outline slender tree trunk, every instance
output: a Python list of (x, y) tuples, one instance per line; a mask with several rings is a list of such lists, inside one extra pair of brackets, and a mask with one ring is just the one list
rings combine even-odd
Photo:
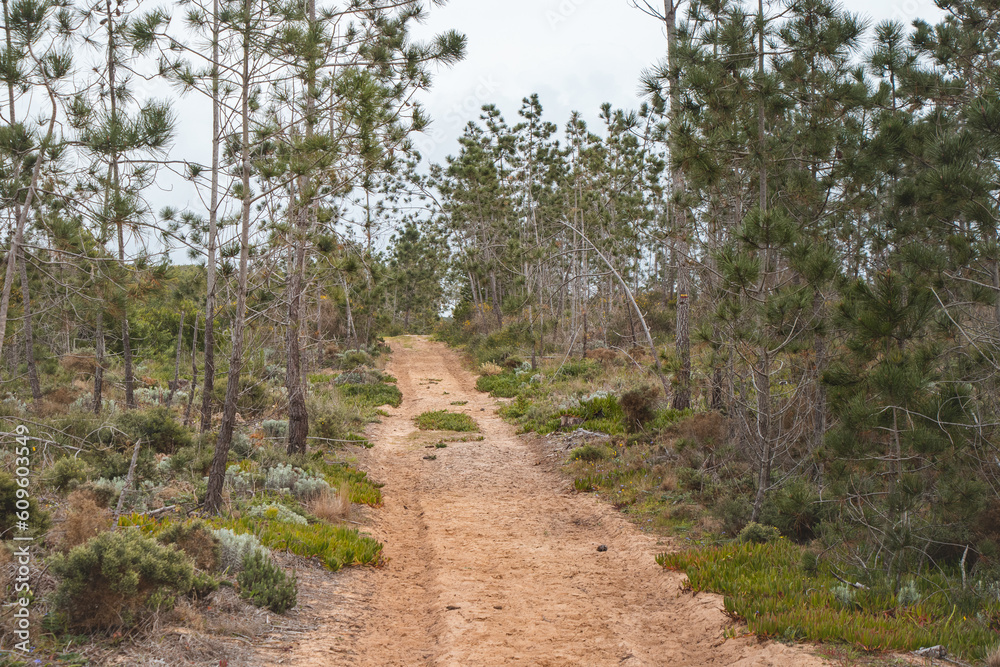
[[(757, 449), (760, 456), (758, 472), (758, 486), (750, 521), (755, 521), (759, 518), (770, 483), (770, 475), (773, 462), (773, 444), (771, 436), (771, 410), (770, 381), (771, 361), (770, 352), (766, 341), (760, 344), (757, 361), (753, 369), (755, 389), (757, 397), (756, 429)], [(758, 65), (759, 87), (758, 112), (759, 206), (762, 220), (766, 220), (768, 188), (765, 154), (766, 150), (764, 96), (764, 78), (765, 74), (764, 41), (765, 22), (763, 0), (758, 0), (759, 17), (758, 36)], [(759, 296), (766, 299), (770, 287), (770, 275), (773, 269), (771, 248), (767, 246), (764, 250), (763, 265)], [(768, 326), (761, 316), (759, 325), (762, 329)]]
[(174, 379), (170, 387), (170, 390), (166, 402), (166, 408), (171, 407), (174, 395), (177, 389), (180, 380), (179, 375), (182, 350), (183, 334), (183, 328), (185, 317), (185, 313), (182, 309), (180, 316), (180, 320), (177, 337), (175, 363), (175, 370)]
[(22, 248), (19, 264), (20, 279), (22, 290), (22, 297), (24, 317), (25, 354), (30, 388), (32, 393), (33, 401), (37, 403), (42, 397), (34, 352), (34, 333), (32, 317), (32, 310), (25, 254)]
[(211, 182), (209, 220), (209, 233), (206, 264), (207, 291), (205, 306), (204, 358), (205, 370), (201, 411), (200, 432), (205, 432), (211, 428), (215, 372), (214, 343), (214, 326), (216, 291), (216, 250), (218, 227), (220, 154), (221, 103), (219, 98), (220, 36), (219, 0), (213, 1), (212, 53), (212, 113), (213, 121)]
[(93, 410), (95, 414), (100, 414), (102, 407), (103, 381), (105, 346), (103, 320), (103, 311), (99, 305), (96, 319), (95, 336), (95, 364), (93, 398)]
[[(685, 185), (684, 174), (680, 168), (673, 168), (671, 175), (671, 193), (670, 208), (673, 227), (672, 231), (676, 236), (677, 241), (671, 252), (675, 257), (677, 290), (675, 351), (679, 366), (675, 391), (671, 406), (677, 410), (690, 408), (691, 402), (690, 313), (690, 268), (688, 259), (689, 251), (686, 209), (683, 200)], [(676, 45), (677, 39), (676, 12), (678, 6), (671, 0), (665, 0), (664, 5), (668, 52), (669, 118), (671, 125), (671, 134), (680, 109), (679, 66)], [(672, 141), (669, 150), (673, 151)]]
[[(290, 263), (289, 285), (288, 324), (286, 331), (287, 365), (286, 374), (286, 387), (288, 392), (289, 410), (289, 426), (287, 450), (289, 454), (305, 452), (307, 447), (308, 425), (308, 416), (305, 399), (305, 390), (302, 378), (300, 337), (301, 331), (301, 298), (302, 274), (305, 262), (305, 230), (300, 226), (300, 237), (296, 240)], [(308, 215), (308, 207), (298, 212), (300, 217)]]
[(340, 275), (345, 296), (346, 314), (348, 339), (353, 349), (357, 347), (357, 339), (354, 322), (350, 297), (348, 284), (345, 277), (342, 273)]
[[(46, 86), (51, 105), (51, 113), (45, 138), (40, 145), (23, 205), (16, 209), (16, 219), (14, 235), (8, 255), (3, 287), (0, 297), (0, 359), (2, 357), (10, 300), (11, 289), (14, 281), (14, 276), (23, 243), (25, 226), (33, 204), (41, 174), (42, 166), (45, 162), (45, 152), (44, 148), (49, 146), (52, 141), (58, 113), (58, 104), (53, 90), (47, 79)], [(11, 97), (11, 112), (13, 115), (13, 97)], [(4, 8), (6, 12), (6, 2)]]
[(243, 201), (241, 214), (240, 253), (236, 309), (233, 324), (233, 335), (222, 420), (210, 470), (205, 503), (205, 511), (216, 515), (221, 509), (223, 486), (228, 455), (234, 430), (243, 361), (248, 275), (250, 219), (252, 204), (250, 161), (250, 115), (251, 71), (250, 67), (251, 35), (249, 0), (244, 0), (243, 5), (245, 21), (242, 48), (241, 113), (241, 152)]
[(192, 362), (192, 379), (188, 399), (185, 410), (184, 423), (184, 427), (189, 427), (191, 423), (191, 415), (193, 403), (198, 381), (197, 348), (198, 334), (198, 322), (200, 313), (196, 311), (193, 332), (193, 338), (191, 358)]

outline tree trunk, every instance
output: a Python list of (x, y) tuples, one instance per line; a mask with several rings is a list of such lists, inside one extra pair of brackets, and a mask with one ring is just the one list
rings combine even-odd
[(175, 372), (174, 379), (169, 392), (166, 403), (167, 408), (171, 407), (173, 398), (179, 383), (179, 374), (181, 358), (183, 334), (183, 327), (185, 316), (183, 309), (180, 315), (180, 321), (178, 331), (176, 347), (175, 368)]
[(210, 470), (204, 510), (211, 514), (218, 514), (221, 508), (223, 486), (228, 456), (234, 430), (243, 360), (248, 279), (250, 216), (253, 203), (250, 178), (250, 113), (251, 71), (250, 66), (251, 14), (248, 0), (244, 0), (243, 7), (244, 24), (242, 37), (241, 126), (242, 202), (239, 265), (236, 308), (233, 324), (233, 335), (222, 420)]
[(756, 431), (753, 438), (757, 440), (757, 451), (759, 456), (758, 467), (758, 485), (750, 521), (756, 521), (760, 516), (765, 498), (770, 485), (770, 478), (774, 455), (771, 436), (770, 365), (770, 354), (765, 350), (762, 351), (754, 368), (754, 381), (757, 398)]
[(193, 403), (198, 381), (197, 348), (198, 332), (198, 321), (200, 313), (196, 311), (193, 332), (192, 355), (192, 377), (187, 404), (185, 409), (184, 426), (189, 427), (191, 423), (191, 415)]
[(95, 332), (95, 364), (93, 398), (93, 410), (95, 414), (100, 414), (102, 407), (103, 381), (104, 362), (105, 346), (103, 324), (103, 312), (100, 305), (97, 314)]
[(32, 393), (33, 400), (36, 404), (42, 397), (34, 352), (34, 336), (29, 284), (26, 266), (26, 258), (22, 247), (19, 265), (20, 279), (22, 290), (22, 297), (24, 317), (25, 354), (30, 388)]
[[(305, 399), (305, 387), (302, 379), (300, 339), (301, 319), (301, 297), (306, 243), (304, 226), (299, 224), (299, 234), (291, 258), (289, 276), (288, 325), (286, 329), (287, 366), (286, 373), (286, 385), (289, 403), (288, 438), (287, 450), (289, 454), (307, 452), (308, 416)], [(308, 209), (304, 207), (299, 212), (298, 217), (308, 217)]]
[(214, 353), (214, 326), (216, 286), (216, 250), (218, 223), (219, 194), (221, 105), (219, 97), (219, 37), (220, 33), (219, 0), (214, 0), (213, 6), (212, 81), (212, 103), (213, 127), (211, 181), (209, 220), (209, 233), (206, 264), (207, 278), (207, 288), (205, 312), (204, 348), (205, 379), (203, 386), (200, 431), (203, 433), (211, 428), (215, 372)]

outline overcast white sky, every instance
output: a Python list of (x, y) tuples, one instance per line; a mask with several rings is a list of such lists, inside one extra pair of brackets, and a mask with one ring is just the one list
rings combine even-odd
[[(432, 7), (429, 19), (417, 33), (421, 38), (452, 28), (468, 35), (467, 59), (452, 68), (439, 70), (432, 89), (422, 99), (433, 120), (430, 130), (416, 142), (426, 158), (436, 163), (457, 152), (457, 139), (468, 121), (478, 118), (481, 104), (495, 102), (511, 125), (517, 122), (522, 98), (538, 92), (548, 120), (563, 128), (572, 110), (580, 111), (593, 129), (598, 129), (598, 114), (601, 103), (609, 102), (615, 107), (636, 109), (641, 102), (637, 92), (640, 73), (665, 55), (665, 37), (660, 23), (629, 5), (628, 0), (451, 0), (443, 7)], [(844, 0), (846, 8), (869, 18), (873, 23), (890, 18), (908, 24), (915, 18), (936, 22), (941, 14), (932, 0)]]

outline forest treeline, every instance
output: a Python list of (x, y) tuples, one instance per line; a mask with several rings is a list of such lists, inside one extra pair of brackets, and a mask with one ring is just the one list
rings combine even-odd
[[(289, 415), (289, 451), (304, 452), (309, 431), (303, 361), (307, 348), (317, 369), (324, 323), (350, 347), (367, 349), (376, 337), (377, 306), (421, 285), (419, 265), (406, 255), (434, 251), (414, 243), (416, 230), (400, 223), (394, 261), (378, 252), (384, 184), (413, 159), (410, 137), (429, 122), (415, 96), (430, 86), (432, 67), (449, 65), (464, 57), (465, 37), (452, 30), (420, 43), (409, 32), (427, 13), (421, 3), (378, 0), (331, 4), (245, 0), (177, 3), (147, 10), (121, 2), (76, 5), (52, 0), (16, 0), (4, 3), (2, 62), (4, 127), (0, 128), (0, 173), (7, 237), (0, 320), (7, 328), (0, 352), (7, 363), (6, 388), (12, 401), (42, 401), (46, 371), (69, 354), (93, 358), (91, 409), (100, 415), (107, 392), (120, 389), (124, 409), (137, 408), (137, 368), (149, 376), (158, 362), (174, 355), (161, 347), (163, 336), (177, 336), (176, 358), (179, 365), (183, 338), (200, 354), (200, 405), (194, 411), (202, 432), (213, 428), (213, 415), (222, 412), (206, 507), (217, 511), (241, 392), (246, 393), (247, 365), (284, 367)], [(176, 154), (179, 112), (204, 109), (211, 144), (200, 157)], [(152, 206), (169, 171), (196, 193), (197, 209)], [(192, 275), (170, 265), (170, 256), (184, 250), (204, 269)], [(337, 301), (345, 308), (334, 314), (328, 304)], [(226, 394), (218, 403), (217, 380)]]
[(452, 245), (452, 278), (462, 289), (447, 336), (471, 344), (481, 359), (499, 362), (517, 346), (538, 354), (586, 356), (593, 346), (618, 348), (648, 369), (675, 409), (713, 410), (725, 416), (728, 435), (702, 463), (703, 473), (728, 455), (745, 465), (746, 475), (729, 511), (756, 522), (779, 491), (798, 512), (804, 534), (843, 554), (842, 566), (883, 574), (899, 589), (911, 574), (960, 570), (963, 588), (971, 568), (994, 579), (998, 553), (998, 349), (1000, 329), (1000, 249), (997, 236), (1000, 144), (1000, 4), (941, 0), (941, 22), (869, 24), (828, 0), (749, 5), (722, 0), (643, 8), (665, 21), (669, 55), (642, 76), (647, 101), (636, 112), (602, 107), (600, 129), (588, 128), (575, 113), (561, 129), (543, 119), (539, 98), (526, 98), (512, 127), (492, 105), (465, 129), (457, 155), (433, 169), (431, 181), (441, 195), (438, 222)]

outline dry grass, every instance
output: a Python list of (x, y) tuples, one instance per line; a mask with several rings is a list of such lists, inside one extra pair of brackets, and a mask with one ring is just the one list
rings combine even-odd
[(44, 397), (46, 400), (64, 406), (71, 404), (76, 400), (79, 393), (68, 387), (58, 387), (46, 393)]
[(503, 374), (503, 368), (497, 364), (490, 362), (483, 362), (479, 368), (480, 374), (484, 376), (491, 376)]
[(96, 497), (91, 491), (81, 489), (70, 494), (67, 500), (67, 516), (61, 525), (62, 533), (58, 547), (62, 552), (68, 552), (74, 547), (84, 543), (101, 532), (108, 530), (111, 524), (111, 518), (108, 510), (98, 505)]
[(96, 359), (93, 355), (85, 354), (70, 353), (63, 356), (60, 360), (60, 365), (65, 369), (72, 372), (78, 372), (92, 374), (96, 367)]
[(997, 648), (988, 656), (985, 662), (986, 667), (1000, 667), (1000, 648)]
[(620, 353), (614, 350), (607, 348), (596, 348), (587, 350), (586, 357), (589, 359), (595, 360), (606, 366), (611, 365), (620, 366), (625, 364), (626, 358)]
[(351, 509), (350, 488), (348, 484), (344, 482), (338, 490), (326, 489), (309, 504), (309, 510), (320, 519), (329, 523), (337, 523), (349, 518)]

